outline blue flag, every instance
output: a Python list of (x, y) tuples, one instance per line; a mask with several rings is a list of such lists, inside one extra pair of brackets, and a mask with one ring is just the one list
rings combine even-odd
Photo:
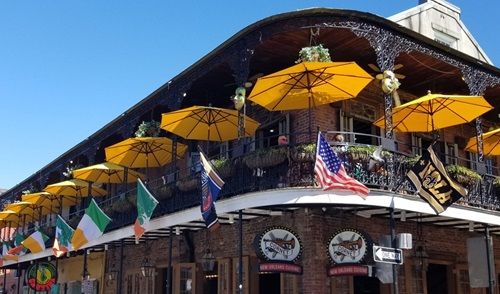
[(201, 175), (202, 197), (201, 210), (202, 216), (206, 225), (210, 230), (213, 226), (218, 227), (218, 218), (216, 212), (214, 203), (217, 199), (219, 193), (224, 185), (224, 181), (221, 179), (205, 156), (203, 152), (200, 151), (200, 157), (203, 169), (202, 168)]

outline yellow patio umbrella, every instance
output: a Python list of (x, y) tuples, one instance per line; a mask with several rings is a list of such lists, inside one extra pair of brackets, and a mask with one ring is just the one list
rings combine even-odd
[[(132, 168), (140, 168), (159, 167), (167, 164), (171, 162), (173, 158), (172, 154), (173, 142), (171, 139), (163, 137), (138, 137), (136, 138), (129, 138), (105, 148), (106, 160), (109, 162)], [(177, 147), (176, 158), (181, 158), (187, 149), (186, 145), (177, 143)]]
[(260, 78), (257, 81), (248, 98), (250, 100), (262, 106), (271, 111), (304, 109), (356, 97), (374, 78), (370, 75), (354, 62), (303, 62), (293, 66)]
[(23, 222), (27, 221), (31, 221), (33, 220), (31, 216), (27, 215), (23, 215), (11, 210), (2, 210), (4, 211), (0, 211), (0, 221), (3, 221), (11, 224), (11, 226), (14, 225), (20, 226)]
[(38, 192), (34, 193), (22, 195), (21, 200), (27, 202), (33, 203), (37, 205), (45, 207), (50, 207), (52, 211), (52, 209), (59, 209), (61, 204), (64, 207), (68, 207), (76, 204), (76, 197), (67, 197), (54, 195), (50, 193), (46, 192)]
[(79, 179), (95, 183), (125, 183), (125, 179), (128, 183), (137, 181), (138, 178), (144, 179), (145, 175), (135, 171), (129, 170), (125, 167), (109, 162), (102, 163), (86, 167), (79, 169), (73, 171), (73, 178)]
[[(483, 134), (483, 154), (486, 156), (493, 156), (500, 155), (500, 128), (496, 129)], [(468, 140), (465, 150), (478, 153), (477, 146), (477, 137), (475, 136)]]
[[(192, 106), (187, 108), (162, 114), (161, 128), (167, 131), (175, 134), (189, 140), (216, 141), (226, 141), (238, 138), (238, 113), (236, 110), (220, 108), (208, 106)], [(260, 124), (256, 121), (247, 116), (244, 117), (245, 125), (244, 136), (247, 137), (253, 135)]]
[[(482, 96), (450, 95), (434, 94), (428, 93), (427, 95), (394, 108), (392, 112), (393, 129), (402, 132), (430, 132), (444, 128), (469, 122), (493, 108)], [(380, 128), (385, 128), (385, 118), (381, 117), (373, 123)]]
[(13, 211), (19, 214), (31, 215), (34, 219), (43, 215), (45, 215), (51, 213), (52, 211), (50, 207), (41, 206), (30, 202), (24, 201), (20, 201), (22, 202), (16, 202), (6, 205), (4, 209), (7, 210)]
[(105, 196), (107, 192), (103, 189), (102, 189), (82, 180), (76, 179), (72, 179), (49, 185), (43, 191), (59, 196), (78, 197), (97, 196)]

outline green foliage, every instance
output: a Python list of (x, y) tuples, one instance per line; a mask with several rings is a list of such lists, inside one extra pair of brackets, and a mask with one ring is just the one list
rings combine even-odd
[(248, 167), (252, 169), (257, 168), (263, 168), (272, 166), (277, 165), (285, 161), (287, 157), (287, 148), (281, 146), (276, 148), (266, 148), (258, 149), (248, 154), (243, 157), (243, 161)]
[(138, 137), (158, 137), (160, 133), (160, 123), (156, 121), (153, 120), (148, 122), (143, 121), (139, 126), (137, 131), (135, 132), (135, 136)]
[(316, 151), (316, 144), (314, 143), (307, 143), (303, 144), (300, 144), (295, 146), (295, 150), (298, 152), (309, 153), (315, 153)]
[(299, 58), (296, 62), (296, 63), (307, 62), (331, 62), (331, 59), (328, 48), (324, 48), (322, 44), (315, 46), (303, 47), (299, 52)]
[(447, 167), (446, 165), (446, 170), (450, 176), (462, 184), (467, 184), (465, 185), (476, 183), (482, 181), (480, 174), (470, 169), (460, 165), (448, 165)]
[(496, 176), (494, 180), (493, 181), (493, 185), (496, 187), (500, 187), (500, 177)]
[(404, 161), (406, 163), (411, 167), (415, 165), (420, 159), (422, 157), (419, 155), (415, 155), (417, 156), (407, 157), (405, 158)]
[(220, 169), (231, 165), (231, 161), (228, 159), (224, 157), (223, 158), (213, 159), (211, 161), (212, 164), (216, 170), (218, 170)]

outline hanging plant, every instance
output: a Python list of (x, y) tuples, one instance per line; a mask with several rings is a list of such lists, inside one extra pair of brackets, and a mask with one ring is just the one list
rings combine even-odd
[(139, 125), (138, 129), (135, 133), (136, 138), (137, 137), (158, 137), (160, 133), (160, 123), (156, 121), (152, 120), (153, 121), (147, 121), (149, 122), (144, 121)]
[(211, 162), (214, 167), (218, 173), (220, 177), (225, 178), (231, 176), (233, 172), (233, 168), (231, 160), (228, 159), (224, 157), (223, 158), (215, 159), (211, 160)]
[(68, 165), (66, 167), (66, 171), (65, 171), (62, 173), (65, 178), (68, 179), (72, 179), (73, 177), (73, 171), (75, 170), (84, 167), (80, 164), (73, 164), (73, 161), (70, 161)]
[(328, 48), (324, 48), (322, 44), (319, 44), (321, 45), (304, 47), (299, 51), (299, 58), (296, 62), (296, 63), (307, 62), (331, 62), (331, 59)]
[(291, 157), (293, 161), (298, 162), (312, 162), (315, 160), (316, 150), (316, 144), (314, 143), (308, 143), (304, 144), (300, 144), (293, 147), (291, 153)]

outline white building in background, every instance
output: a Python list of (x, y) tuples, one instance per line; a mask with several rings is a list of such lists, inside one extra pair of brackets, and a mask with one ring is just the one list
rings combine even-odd
[(419, 0), (419, 5), (399, 13), (388, 18), (388, 19), (438, 42), (492, 65), (492, 62), (483, 50), (470, 32), (460, 18), (461, 12), (460, 8), (444, 0)]

